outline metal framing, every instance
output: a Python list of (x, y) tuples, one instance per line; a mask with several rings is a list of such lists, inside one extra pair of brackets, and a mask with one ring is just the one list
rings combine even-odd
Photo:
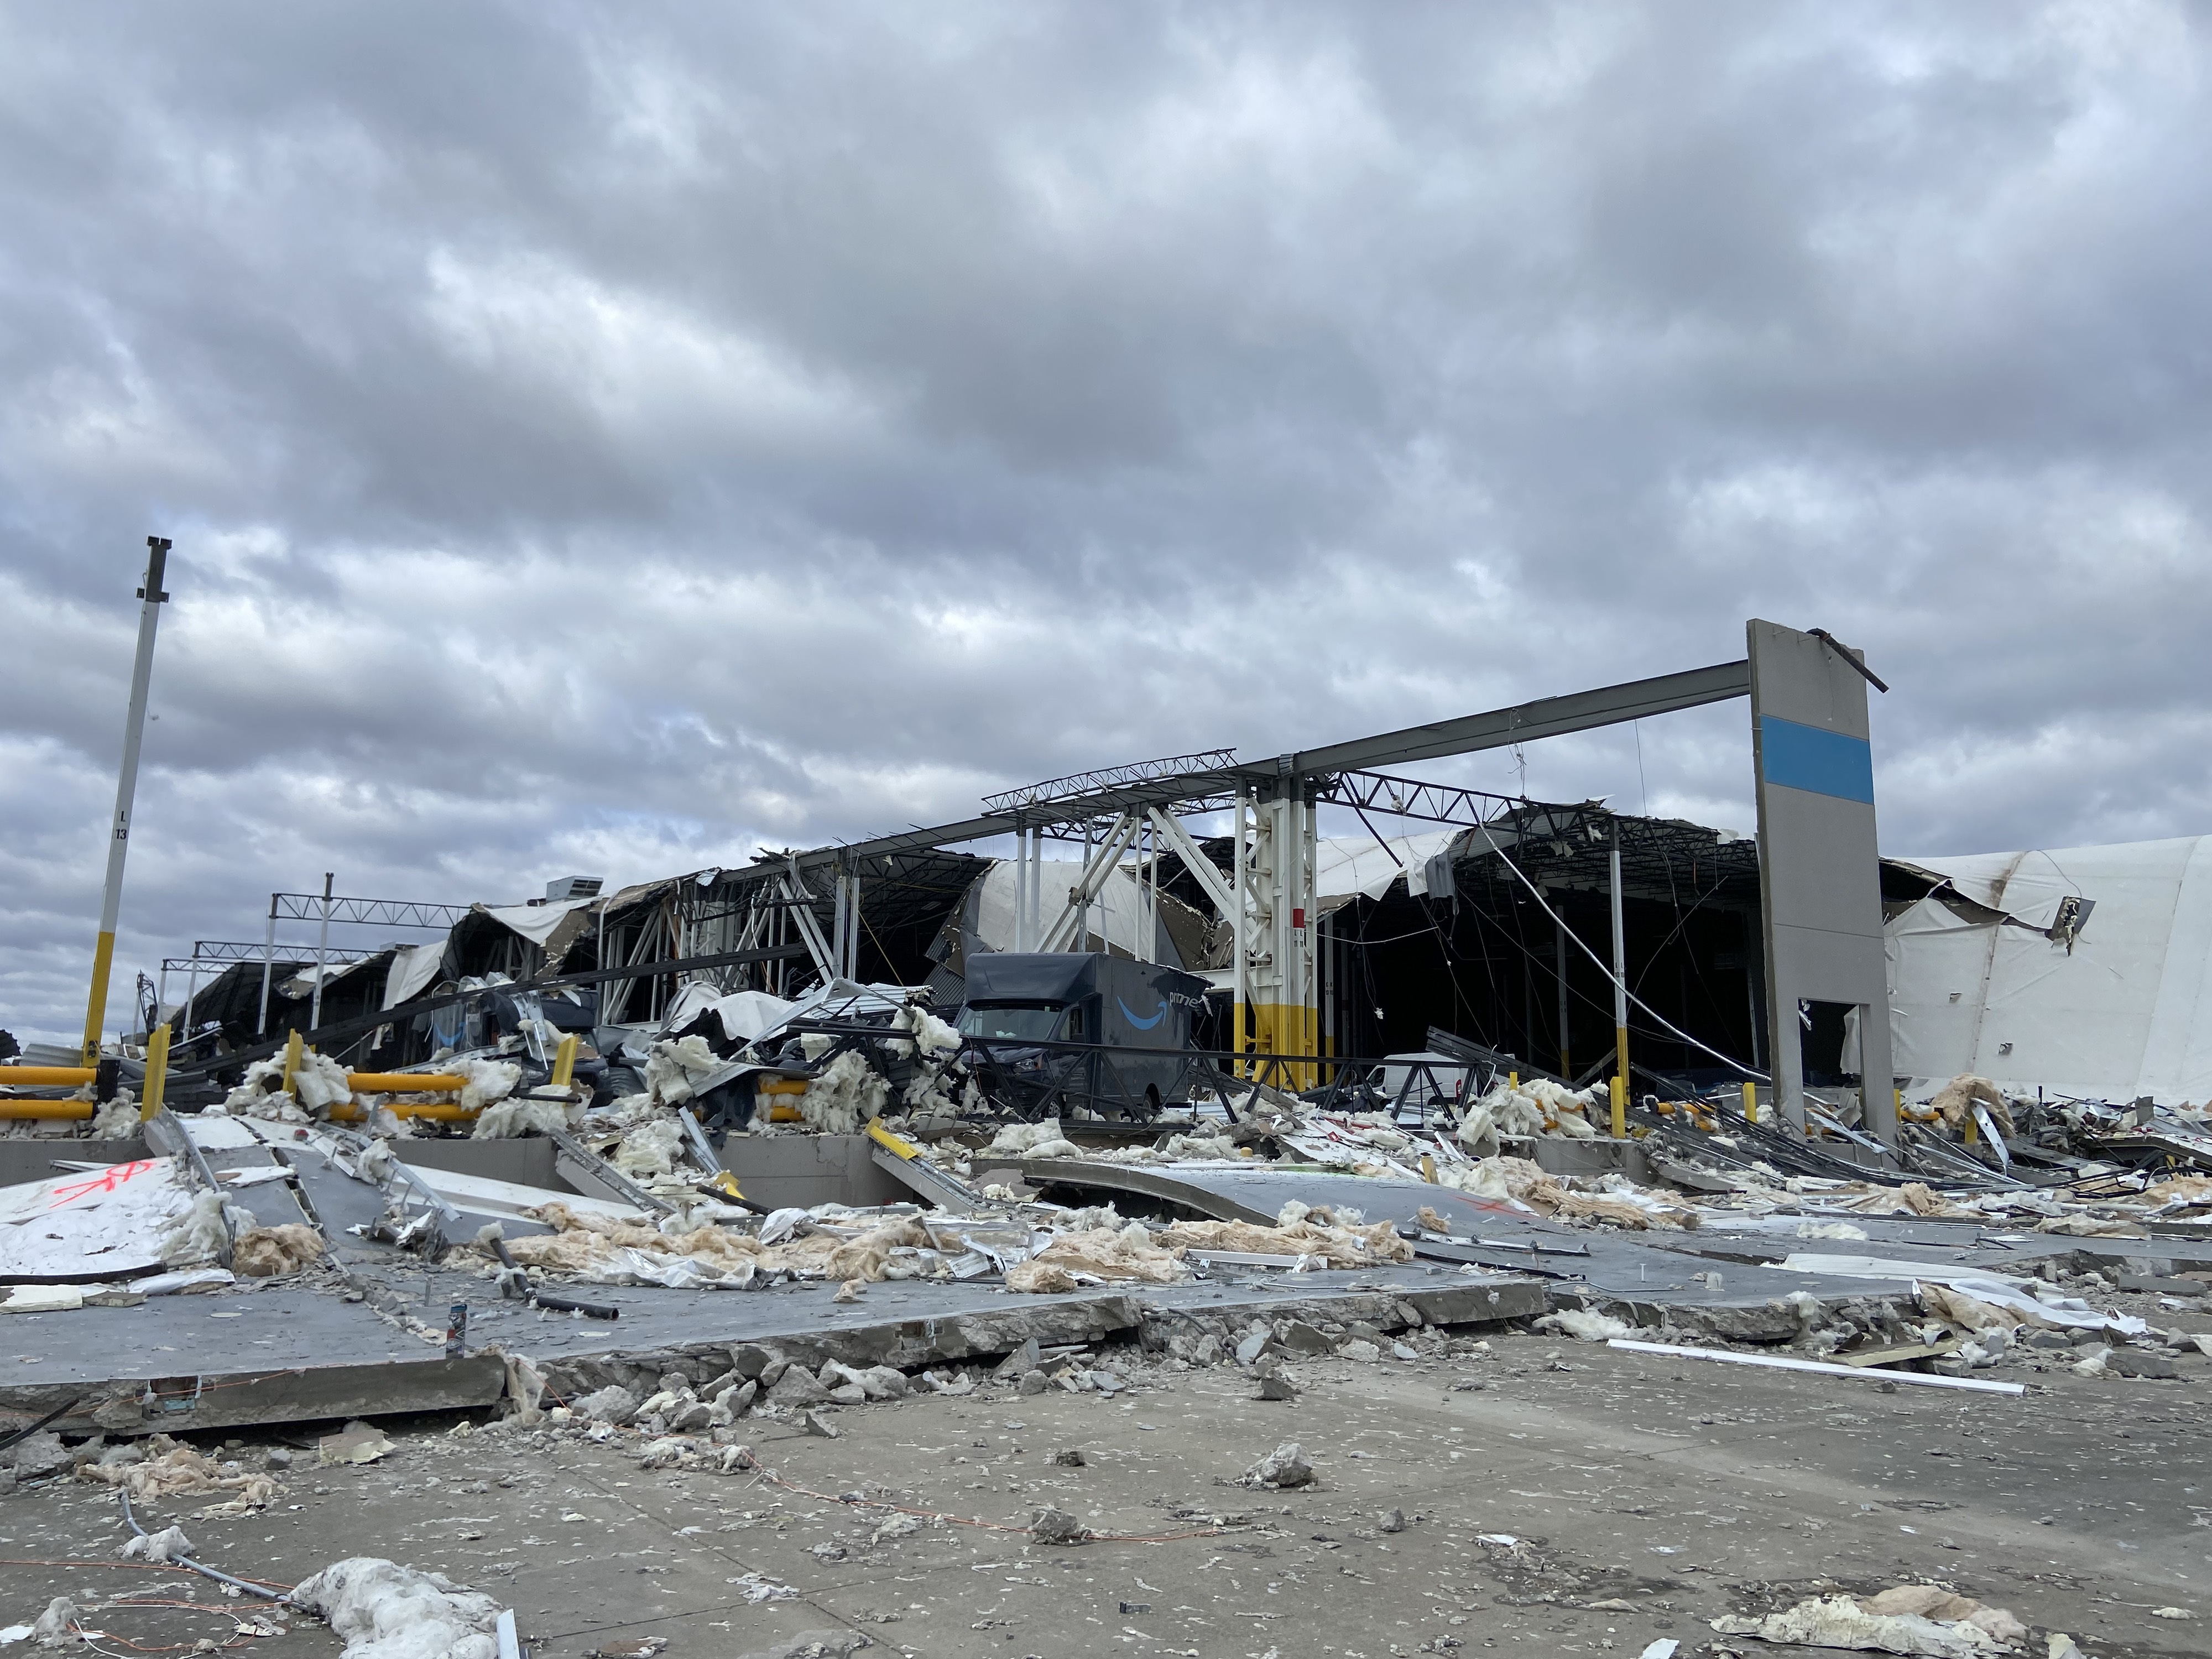
[(448, 931), (471, 913), (473, 906), (335, 896), (332, 890), (333, 877), (328, 873), (321, 893), (271, 892), (263, 950), (264, 967), (256, 1034), (265, 1035), (276, 949), (275, 929), (279, 919), (313, 920), (319, 923), (319, 941), (315, 955), (316, 979), (311, 1006), (310, 1026), (319, 1026), (323, 975), (329, 960), (328, 930), (332, 922)]
[[(1091, 936), (1090, 915), (1109, 874), (1133, 854), (1143, 913), (1155, 921), (1164, 855), (1177, 860), (1232, 932), (1235, 1050), (1311, 1056), (1334, 1036), (1319, 1021), (1320, 991), (1334, 957), (1322, 947), (1314, 892), (1318, 806), (1330, 804), (1435, 823), (1489, 825), (1500, 853), (1535, 866), (1602, 819), (1603, 885), (1617, 914), (1620, 897), (1651, 881), (1601, 805), (1543, 806), (1483, 792), (1400, 777), (1381, 769), (1598, 728), (1745, 696), (1754, 690), (1749, 659), (1559, 696), (1251, 762), (1220, 748), (1073, 775), (991, 796), (976, 818), (835, 846), (763, 856), (744, 870), (706, 872), (597, 902), (599, 969), (743, 952), (747, 964), (716, 976), (725, 989), (741, 981), (788, 993), (787, 945), (802, 945), (816, 977), (857, 977), (863, 936), (875, 933), (882, 891), (909, 885), (902, 861), (925, 866), (965, 842), (1015, 837), (1017, 948), (1064, 949)], [(468, 908), (337, 897), (325, 894), (273, 895), (264, 957), (271, 957), (277, 916), (449, 927)], [(602, 1018), (656, 1018), (675, 981), (642, 971), (635, 979), (609, 975)], [(1042, 842), (1048, 836), (1083, 843), (1079, 879), (1062, 901), (1046, 900)], [(1225, 811), (1234, 815), (1226, 878), (1179, 820)], [(651, 984), (646, 1008), (630, 1007), (637, 978)], [(925, 884), (939, 908), (957, 888)]]

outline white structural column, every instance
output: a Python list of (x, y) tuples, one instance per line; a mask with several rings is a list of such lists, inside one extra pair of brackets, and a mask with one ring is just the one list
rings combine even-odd
[(173, 544), (167, 538), (147, 537), (149, 555), (143, 586), (137, 592), (143, 605), (131, 683), (115, 808), (111, 825), (100, 912), (80, 1062), (89, 1068), (99, 1064), (120, 901), (150, 685), (150, 673), (161, 606), (169, 598), (163, 587), (167, 555)]
[(1042, 861), (1043, 832), (1041, 827), (1030, 830), (1027, 912), (1029, 921), (1029, 941), (1025, 948), (1035, 951), (1041, 942), (1042, 895)]
[(258, 1014), (256, 1030), (258, 1036), (266, 1034), (274, 957), (274, 932), (277, 902), (276, 896), (272, 894), (265, 933)]
[(326, 872), (321, 902), (320, 919), (315, 965), (315, 976), (312, 993), (309, 1026), (312, 1030), (319, 1027), (323, 984), (326, 969), (328, 931), (331, 920), (334, 872)]
[[(1243, 871), (1245, 902), (1251, 925), (1239, 955), (1257, 1048), (1261, 1052), (1308, 1055), (1316, 1053), (1318, 1036), (1313, 893), (1317, 858), (1315, 807), (1286, 780), (1283, 792), (1254, 804), (1251, 844)], [(1300, 1067), (1291, 1073), (1296, 1086), (1310, 1085), (1311, 1067)]]
[(1609, 896), (1611, 917), (1616, 1071), (1623, 1101), (1629, 1097), (1628, 1040), (1626, 968), (1619, 820), (1615, 820), (1609, 854)]
[(1232, 928), (1233, 969), (1231, 1050), (1241, 1054), (1248, 1049), (1248, 1010), (1250, 985), (1249, 945), (1252, 936), (1251, 896), (1249, 887), (1250, 798), (1249, 786), (1240, 781), (1236, 792), (1233, 827), (1233, 900), (1228, 915)]
[(1014, 861), (1014, 903), (1015, 915), (1012, 948), (1018, 953), (1030, 950), (1030, 935), (1028, 866), (1030, 840), (1027, 826), (1018, 820), (1016, 827), (1016, 856)]

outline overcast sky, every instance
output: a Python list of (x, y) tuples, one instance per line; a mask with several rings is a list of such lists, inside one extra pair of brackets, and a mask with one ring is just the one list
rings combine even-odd
[[(625, 881), (970, 812), (981, 792), (1093, 765), (1227, 744), (1253, 756), (1741, 655), (1747, 616), (1830, 629), (1892, 683), (1874, 718), (1884, 850), (1909, 855), (2212, 831), (2207, 680), (2210, 19), (2172, 4), (1462, 6), (201, 4), (0, 6), (0, 1025), (56, 1035), (81, 1024), (147, 533), (174, 538), (112, 1005), (121, 1020), (131, 972), (201, 938), (255, 939), (272, 888), (451, 900), (522, 898), (568, 872)], [(1741, 702), (1525, 751), (1526, 788), (1750, 827), (1747, 724)], [(1520, 788), (1507, 753), (1417, 772)]]

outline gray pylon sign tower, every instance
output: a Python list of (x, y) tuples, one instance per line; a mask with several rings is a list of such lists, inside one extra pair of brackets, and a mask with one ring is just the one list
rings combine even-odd
[(1859, 654), (1826, 637), (1753, 618), (1747, 624), (1771, 1073), (1778, 1109), (1800, 1130), (1805, 1125), (1800, 1004), (1823, 1001), (1856, 1011), (1865, 1129), (1894, 1146), (1896, 1121), (1868, 698), (1870, 681)]

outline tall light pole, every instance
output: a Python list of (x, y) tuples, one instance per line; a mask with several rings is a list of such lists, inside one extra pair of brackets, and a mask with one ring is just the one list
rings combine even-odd
[(109, 843), (103, 897), (82, 1052), (82, 1065), (95, 1067), (99, 1063), (120, 897), (150, 680), (150, 672), (161, 605), (170, 597), (162, 588), (169, 539), (148, 536), (149, 556), (144, 580), (137, 593), (143, 603), (131, 680), (116, 806)]

